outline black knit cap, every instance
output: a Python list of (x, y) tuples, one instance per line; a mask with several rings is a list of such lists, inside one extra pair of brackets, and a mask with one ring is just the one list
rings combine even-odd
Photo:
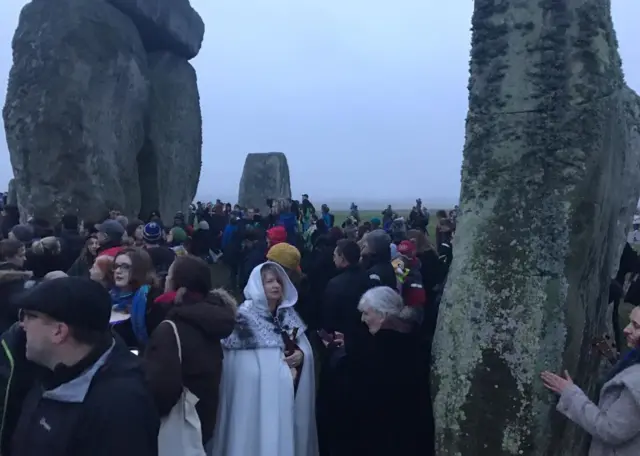
[(75, 327), (99, 331), (108, 331), (111, 314), (111, 297), (104, 287), (97, 282), (87, 278), (75, 277), (63, 277), (45, 281), (17, 296), (13, 303), (20, 309), (40, 312), (58, 321)]

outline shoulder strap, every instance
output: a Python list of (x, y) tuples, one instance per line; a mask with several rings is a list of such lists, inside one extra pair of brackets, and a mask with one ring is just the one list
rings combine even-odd
[(181, 365), (182, 363), (182, 358), (181, 341), (177, 327), (173, 321), (169, 320), (164, 320), (164, 321), (172, 326), (173, 330), (176, 340), (178, 348), (178, 352)]

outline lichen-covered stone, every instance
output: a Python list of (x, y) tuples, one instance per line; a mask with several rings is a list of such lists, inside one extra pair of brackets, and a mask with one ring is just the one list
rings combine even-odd
[(144, 119), (147, 102), (146, 53), (136, 28), (129, 18), (104, 0), (67, 0), (63, 1), (33, 0), (23, 8), (13, 42), (13, 66), (10, 73), (5, 106), (3, 112), (5, 130), (22, 217), (39, 216), (56, 223), (64, 212), (77, 212), (84, 220), (98, 220), (110, 209), (117, 209), (128, 215), (138, 214), (140, 195), (136, 157), (144, 141)]
[(199, 53), (204, 36), (205, 28), (204, 22), (197, 12), (191, 6), (189, 0), (107, 0), (112, 4), (130, 17), (138, 28), (144, 44), (148, 52), (165, 51), (170, 51), (177, 55), (190, 59), (194, 57)]
[(434, 347), (433, 383), (438, 456), (582, 455), (587, 441), (584, 433), (555, 413), (553, 396), (544, 390), (538, 375), (543, 370), (569, 370), (576, 382), (592, 393), (599, 361), (592, 351), (592, 337), (602, 333), (609, 285), (640, 188), (640, 104), (636, 95), (624, 83), (608, 3), (599, 0), (510, 2), (476, 0), (473, 21), (469, 107), (462, 174), (461, 211), (454, 245), (454, 259), (441, 305)]
[(159, 52), (148, 55), (150, 90), (149, 94), (148, 123), (145, 145), (138, 157), (141, 194), (141, 214), (144, 218), (153, 210), (159, 210), (165, 222), (170, 223), (177, 211), (185, 212), (195, 196), (201, 171), (202, 131), (202, 122), (196, 73), (194, 69), (186, 59), (167, 52)]
[(244, 207), (259, 208), (264, 214), (268, 210), (266, 199), (291, 199), (291, 192), (290, 177), (287, 159), (285, 154), (281, 152), (271, 152), (267, 153), (251, 153), (247, 155), (239, 187), (238, 203)]

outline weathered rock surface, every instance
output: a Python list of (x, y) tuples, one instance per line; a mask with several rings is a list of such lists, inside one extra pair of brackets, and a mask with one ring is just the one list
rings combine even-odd
[(7, 204), (10, 205), (16, 206), (18, 205), (17, 194), (17, 190), (16, 186), (15, 179), (11, 179), (8, 184), (7, 200)]
[(246, 207), (258, 208), (265, 214), (267, 210), (266, 199), (291, 199), (291, 187), (289, 170), (286, 155), (281, 152), (270, 152), (268, 153), (249, 153), (246, 158), (240, 183), (238, 201), (241, 206)]
[(593, 394), (599, 361), (592, 350), (592, 337), (602, 334), (609, 282), (617, 265), (624, 230), (639, 196), (640, 108), (637, 95), (625, 86), (607, 0), (573, 0), (542, 2), (476, 0), (473, 21), (469, 107), (462, 174), (461, 211), (455, 241), (453, 262), (441, 306), (434, 348), (434, 406), (438, 456), (573, 455), (585, 454), (587, 435), (554, 411), (555, 399), (543, 387), (538, 374), (543, 370), (559, 371), (566, 367), (578, 385)]
[(202, 123), (196, 73), (187, 60), (167, 52), (159, 52), (148, 55), (150, 89), (149, 98), (147, 137), (143, 148), (138, 157), (141, 193), (141, 213), (143, 217), (153, 210), (159, 210), (165, 222), (170, 223), (177, 211), (186, 211), (195, 197), (201, 169), (202, 133)]
[(163, 51), (171, 51), (180, 56), (190, 59), (196, 56), (200, 50), (204, 36), (205, 26), (203, 21), (199, 15), (191, 6), (189, 0), (107, 0), (131, 18), (138, 28), (144, 44), (148, 52)]
[(138, 213), (140, 198), (136, 157), (144, 142), (144, 116), (147, 103), (146, 54), (137, 30), (131, 20), (113, 6), (101, 0), (69, 0), (54, 2), (47, 0), (33, 0), (23, 8), (13, 42), (13, 66), (10, 73), (6, 101), (3, 112), (6, 135), (20, 203), (21, 214), (26, 217), (34, 215), (56, 221), (64, 212), (73, 210), (86, 220), (96, 220), (112, 207), (132, 215)]

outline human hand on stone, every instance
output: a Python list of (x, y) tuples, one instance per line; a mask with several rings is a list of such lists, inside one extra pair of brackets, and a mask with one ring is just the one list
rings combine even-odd
[(565, 369), (564, 374), (564, 378), (548, 371), (541, 372), (541, 378), (543, 382), (545, 387), (554, 392), (558, 394), (562, 394), (565, 389), (573, 385), (574, 383), (571, 378), (567, 371)]

